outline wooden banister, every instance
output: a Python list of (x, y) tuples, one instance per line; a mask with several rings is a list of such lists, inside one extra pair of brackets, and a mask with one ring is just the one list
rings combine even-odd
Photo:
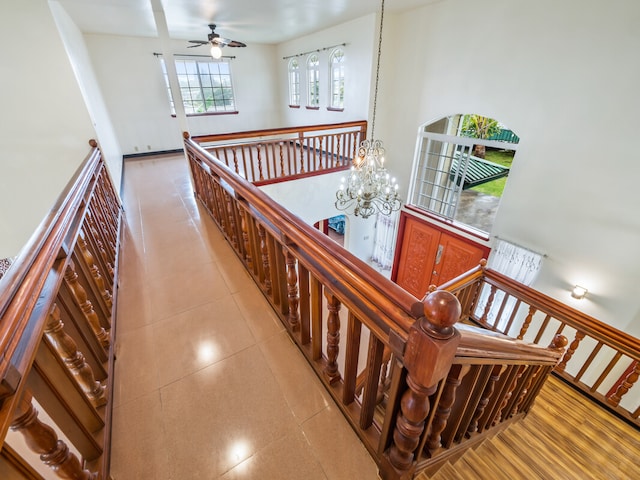
[[(388, 318), (397, 317), (400, 312), (398, 327), (407, 334), (415, 319), (419, 318), (422, 308), (420, 301), (397, 285), (391, 282), (348, 251), (341, 249), (340, 256), (336, 255), (336, 243), (284, 208), (259, 189), (233, 173), (229, 168), (212, 158), (204, 148), (190, 138), (184, 138), (189, 151), (213, 173), (224, 178), (225, 183), (232, 189), (234, 195), (251, 209), (270, 221), (263, 226), (273, 234), (286, 236), (286, 242), (298, 251), (300, 255), (306, 255), (314, 266), (323, 272), (329, 278), (333, 278), (337, 285), (351, 287), (350, 292), (359, 294), (363, 310), (376, 311)], [(378, 326), (387, 332), (390, 327), (388, 323), (379, 322)], [(381, 299), (374, 308), (367, 299)], [(374, 316), (373, 321), (379, 320)]]
[[(619, 377), (618, 364), (624, 367), (640, 360), (640, 340), (542, 293), (525, 286), (498, 272), (487, 268), (484, 264), (439, 287), (452, 292), (460, 299), (463, 306), (463, 318), (473, 322), (484, 328), (515, 336), (534, 343), (540, 343), (546, 332), (562, 333), (570, 338), (566, 351), (553, 372), (589, 397), (636, 425), (640, 426), (640, 391), (632, 371), (628, 379)], [(623, 385), (623, 388), (610, 390), (607, 385)], [(488, 312), (497, 312), (494, 319), (488, 320)], [(511, 309), (505, 307), (507, 301), (514, 302)], [(484, 304), (478, 304), (484, 291)], [(575, 333), (568, 333), (570, 329)]]
[[(489, 335), (471, 327), (454, 328), (462, 312), (459, 299), (451, 293), (436, 290), (420, 301), (281, 206), (186, 134), (184, 143), (192, 174), (196, 196), (207, 210), (278, 315), (287, 330), (378, 464), (383, 480), (409, 478), (418, 471), (437, 467), (448, 459), (526, 414), (549, 372), (562, 356), (561, 341), (550, 348), (534, 346), (499, 335)], [(463, 288), (472, 289), (484, 270), (478, 269), (473, 280), (459, 279)], [(466, 304), (473, 303), (475, 296), (468, 294)]]
[(482, 328), (458, 323), (455, 328), (462, 334), (456, 357), (456, 363), (463, 363), (467, 358), (476, 359), (488, 359), (517, 361), (522, 363), (533, 361), (555, 365), (562, 357), (565, 351), (550, 350), (549, 348), (515, 339), (497, 332), (492, 332)]
[(289, 134), (302, 135), (298, 138), (304, 138), (304, 132), (312, 132), (343, 129), (356, 127), (362, 129), (364, 139), (366, 136), (367, 121), (355, 121), (353, 122), (346, 122), (334, 124), (319, 124), (306, 126), (286, 127), (239, 132), (235, 132), (210, 135), (193, 136), (192, 139), (199, 144), (214, 142), (228, 142), (229, 140), (246, 139), (278, 135), (291, 135)]
[(367, 121), (359, 121), (345, 123), (283, 128), (200, 136), (193, 139), (236, 173), (257, 185), (262, 185), (280, 182), (286, 179), (310, 177), (324, 173), (341, 171), (350, 168), (353, 159), (356, 155), (357, 146), (366, 136)]
[[(4, 446), (9, 427), (24, 434), (33, 451), (41, 454), (43, 461), (63, 478), (107, 478), (109, 465), (111, 375), (114, 357), (111, 346), (112, 320), (116, 296), (115, 292), (121, 208), (120, 202), (96, 142), (91, 140), (91, 150), (7, 273), (0, 280), (0, 429), (0, 446)], [(0, 451), (0, 463), (19, 461), (26, 466), (34, 460), (8, 446)], [(30, 405), (32, 396), (48, 412), (55, 423), (46, 425), (36, 421), (35, 410)], [(68, 454), (67, 446), (57, 439), (59, 430), (70, 439), (82, 458)]]

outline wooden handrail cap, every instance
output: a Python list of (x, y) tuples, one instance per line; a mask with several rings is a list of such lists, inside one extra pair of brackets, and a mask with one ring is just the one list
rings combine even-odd
[(442, 290), (438, 290), (427, 294), (422, 301), (424, 312), (424, 321), (422, 325), (423, 329), (432, 335), (436, 334), (439, 338), (450, 338), (453, 334), (453, 326), (457, 323), (460, 318), (462, 311), (460, 303), (457, 298), (452, 293)]

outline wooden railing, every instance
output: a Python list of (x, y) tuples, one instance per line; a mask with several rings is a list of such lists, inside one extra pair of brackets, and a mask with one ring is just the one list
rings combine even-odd
[(484, 261), (480, 266), (440, 287), (455, 293), (462, 305), (463, 317), (485, 328), (537, 344), (544, 344), (555, 335), (562, 333), (570, 339), (570, 343), (561, 361), (553, 372), (590, 397), (634, 424), (640, 426), (640, 388), (636, 385), (640, 372), (640, 340), (534, 290), (530, 289), (499, 273), (486, 268)]
[(560, 359), (566, 339), (559, 335), (550, 348), (543, 348), (471, 327), (453, 328), (461, 314), (460, 304), (450, 292), (437, 291), (420, 301), (378, 273), (317, 230), (301, 221), (204, 149), (185, 133), (185, 145), (197, 197), (216, 223), (283, 323), (288, 331), (378, 465), (382, 479), (409, 478), (421, 470), (432, 469), (527, 413), (548, 373)]
[[(87, 479), (108, 478), (111, 416), (111, 387), (113, 360), (112, 340), (114, 333), (112, 322), (116, 292), (117, 259), (121, 206), (96, 142), (91, 140), (91, 151), (50, 212), (0, 282), (0, 466), (0, 470), (10, 478), (40, 479), (51, 474), (39, 472), (50, 469), (62, 478)], [(9, 429), (22, 435), (28, 449), (21, 447), (21, 441)]]
[(287, 179), (300, 178), (317, 174), (348, 169), (357, 152), (360, 142), (366, 138), (367, 121), (263, 130), (193, 137), (195, 141), (226, 165), (249, 181), (256, 184), (266, 184)]

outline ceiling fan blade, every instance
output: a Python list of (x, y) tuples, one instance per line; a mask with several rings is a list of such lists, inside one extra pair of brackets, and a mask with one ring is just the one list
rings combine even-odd
[(222, 37), (217, 37), (212, 40), (212, 42), (216, 43), (222, 47), (226, 46), (233, 47), (246, 47), (246, 44), (245, 44), (241, 42), (229, 39)]
[(192, 43), (202, 45), (209, 43), (208, 41), (196, 40), (190, 40), (187, 42)]

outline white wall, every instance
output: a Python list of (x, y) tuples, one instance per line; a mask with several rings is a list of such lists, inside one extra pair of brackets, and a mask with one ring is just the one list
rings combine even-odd
[(88, 110), (92, 120), (102, 154), (115, 186), (118, 191), (121, 183), (122, 171), (122, 153), (110, 118), (99, 87), (85, 43), (83, 35), (64, 9), (56, 0), (48, 0), (55, 21), (62, 39)]
[[(386, 15), (381, 94), (384, 100), (378, 123), (389, 154), (389, 168), (403, 178), (409, 177), (417, 130), (421, 124), (455, 113), (476, 113), (492, 117), (510, 126), (522, 138), (492, 234), (547, 254), (540, 277), (533, 287), (619, 328), (637, 332), (640, 303), (637, 280), (640, 273), (640, 222), (637, 180), (640, 176), (640, 161), (637, 146), (637, 116), (640, 109), (640, 64), (637, 60), (640, 43), (640, 3), (634, 0), (599, 2), (541, 0), (534, 2), (451, 0), (395, 15)], [(568, 289), (576, 283), (589, 288), (588, 298), (580, 301), (571, 300)]]
[[(124, 154), (131, 154), (178, 149), (182, 148), (182, 134), (178, 119), (171, 116), (167, 92), (159, 60), (153, 53), (161, 51), (160, 39), (155, 38), (127, 37), (91, 34), (85, 36), (104, 97), (115, 126), (117, 136)], [(193, 135), (262, 129), (280, 124), (280, 113), (276, 93), (275, 46), (253, 44), (243, 48), (226, 48), (223, 54), (237, 56), (230, 62), (238, 111), (238, 115), (215, 115), (188, 117), (189, 132)], [(191, 49), (186, 48), (188, 44), (183, 40), (171, 40), (173, 53), (207, 55), (207, 47)]]
[(37, 227), (90, 150), (88, 140), (97, 136), (61, 39), (46, 0), (32, 0), (27, 2), (0, 2), (0, 43), (3, 47), (0, 68), (1, 85), (0, 92), (1, 118), (0, 141), (0, 258), (15, 256)]
[[(288, 210), (298, 216), (307, 224), (312, 225), (319, 221), (345, 213), (335, 209), (336, 194), (341, 178), (345, 176), (345, 172), (337, 172), (329, 174), (305, 178), (297, 180), (271, 184), (259, 188)], [(375, 222), (375, 216), (365, 220), (351, 215), (347, 217), (344, 239), (344, 245), (346, 249), (365, 262), (369, 262), (373, 251), (373, 245)]]
[[(364, 17), (306, 36), (279, 45), (277, 51), (277, 62), (279, 101), (284, 110), (283, 114), (284, 126), (324, 124), (337, 123), (367, 119), (369, 110), (369, 100), (371, 89), (372, 66), (375, 37), (376, 19), (375, 15), (369, 15)], [(347, 43), (343, 48), (345, 55), (345, 106), (342, 112), (328, 111), (326, 107), (330, 104), (329, 91), (329, 58), (331, 50), (318, 52), (320, 64), (320, 108), (316, 110), (306, 110), (307, 92), (306, 62), (309, 55), (299, 57), (301, 72), (301, 104), (300, 108), (289, 108), (288, 75), (288, 61), (282, 58), (343, 43)]]

